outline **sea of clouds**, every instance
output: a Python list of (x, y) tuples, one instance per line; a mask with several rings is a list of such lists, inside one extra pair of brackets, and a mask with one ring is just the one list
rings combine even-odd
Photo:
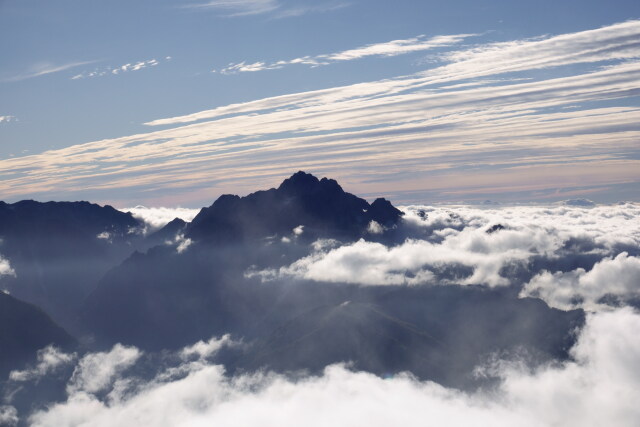
[(266, 281), (293, 278), (322, 282), (335, 282), (359, 284), (365, 286), (406, 285), (480, 285), (493, 287), (523, 284), (521, 296), (541, 298), (552, 307), (563, 309), (582, 308), (594, 310), (603, 305), (620, 305), (621, 301), (638, 297), (640, 290), (640, 204), (626, 203), (611, 205), (594, 205), (585, 201), (571, 201), (550, 206), (483, 207), (463, 206), (450, 207), (412, 206), (404, 208), (403, 240), (395, 245), (365, 239), (342, 245), (337, 242), (317, 242), (311, 254), (281, 268), (247, 272), (247, 276), (257, 276)]
[[(330, 365), (318, 376), (285, 376), (269, 373), (226, 376), (224, 366), (215, 363), (215, 355), (221, 347), (238, 344), (226, 337), (198, 343), (174, 354), (165, 354), (161, 362), (155, 361), (153, 378), (137, 376), (136, 368), (152, 363), (139, 349), (117, 345), (107, 352), (93, 353), (82, 356), (61, 354), (50, 348), (41, 352), (38, 365), (26, 372), (12, 372), (11, 381), (16, 386), (25, 380), (38, 381), (40, 375), (54, 372), (64, 363), (72, 366), (66, 387), (66, 399), (37, 410), (27, 418), (33, 426), (138, 426), (142, 425), (165, 426), (209, 425), (232, 426), (260, 425), (265, 426), (300, 425), (315, 426), (394, 425), (421, 426), (426, 424), (446, 426), (473, 425), (481, 426), (600, 425), (633, 426), (640, 422), (640, 375), (637, 368), (640, 363), (640, 314), (628, 307), (590, 314), (571, 352), (573, 360), (529, 370), (525, 364), (497, 360), (479, 368), (478, 374), (500, 378), (495, 388), (467, 392), (446, 388), (433, 382), (422, 382), (407, 374), (386, 378), (351, 370), (347, 364)], [(6, 404), (0, 410), (0, 420), (10, 425), (17, 417), (16, 409)]]
[[(65, 354), (51, 347), (39, 351), (37, 363), (11, 373), (5, 384), (0, 411), (0, 424), (16, 425), (19, 418), (35, 426), (112, 426), (252, 425), (271, 426), (294, 425), (317, 426), (459, 425), (498, 426), (605, 425), (640, 426), (640, 313), (637, 308), (640, 285), (640, 203), (623, 203), (607, 205), (574, 202), (544, 206), (404, 206), (405, 216), (395, 243), (383, 242), (377, 233), (355, 242), (314, 241), (310, 254), (280, 268), (246, 270), (245, 276), (258, 277), (265, 282), (288, 279), (357, 284), (363, 286), (481, 286), (488, 289), (515, 285), (521, 298), (535, 297), (560, 310), (583, 309), (587, 314), (585, 326), (577, 332), (570, 360), (531, 367), (524, 360), (497, 356), (475, 370), (477, 376), (494, 378), (493, 386), (464, 391), (417, 379), (409, 373), (386, 378), (351, 369), (349, 362), (326, 367), (321, 375), (298, 373), (287, 375), (266, 372), (229, 374), (217, 357), (222, 348), (244, 345), (226, 336), (196, 343), (179, 351), (152, 355), (134, 347), (117, 345), (107, 351), (84, 354)], [(11, 400), (52, 376), (64, 381), (64, 399), (35, 406), (31, 413), (18, 413)]]

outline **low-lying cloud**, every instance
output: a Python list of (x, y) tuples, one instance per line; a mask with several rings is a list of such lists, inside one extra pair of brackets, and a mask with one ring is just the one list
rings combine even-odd
[(16, 408), (8, 405), (0, 405), (0, 425), (13, 426), (17, 424), (19, 420), (18, 415)]
[(127, 347), (117, 344), (108, 352), (93, 353), (86, 355), (80, 360), (69, 381), (67, 388), (69, 394), (74, 395), (88, 393), (96, 393), (101, 391), (110, 386), (114, 378), (133, 365), (142, 355), (141, 351), (134, 347)]
[[(640, 345), (636, 338), (640, 330), (640, 314), (628, 307), (610, 312), (591, 314), (571, 351), (574, 360), (532, 369), (522, 364), (498, 359), (477, 372), (499, 378), (496, 388), (467, 392), (447, 388), (432, 382), (421, 382), (407, 373), (384, 379), (369, 373), (353, 371), (343, 364), (328, 366), (320, 376), (297, 375), (292, 377), (269, 373), (226, 375), (224, 367), (200, 357), (196, 360), (175, 359), (176, 364), (159, 368), (151, 380), (140, 378), (128, 371), (109, 369), (110, 381), (97, 387), (67, 387), (67, 398), (30, 414), (20, 414), (35, 426), (73, 426), (88, 423), (94, 426), (119, 425), (123, 427), (137, 425), (174, 426), (186, 425), (265, 426), (297, 425), (318, 426), (334, 425), (341, 426), (364, 425), (385, 426), (397, 423), (408, 426), (430, 424), (449, 426), (467, 425), (490, 426), (612, 425), (633, 426), (639, 424), (640, 377), (636, 374), (640, 361)], [(93, 374), (102, 379), (102, 364), (82, 364), (95, 356), (87, 354), (76, 367), (88, 378)], [(1, 415), (10, 420), (16, 417), (15, 408), (4, 405)], [(123, 352), (123, 347), (97, 357), (110, 367), (113, 358), (104, 355)], [(202, 348), (221, 348), (223, 343), (213, 340), (209, 344), (201, 343)], [(196, 346), (182, 351), (213, 356), (209, 350), (193, 350)], [(74, 384), (75, 372), (69, 384)]]
[(14, 276), (16, 275), (15, 271), (11, 266), (9, 260), (5, 259), (1, 254), (0, 256), (0, 277), (5, 276)]
[(12, 371), (9, 375), (9, 379), (14, 382), (21, 382), (37, 380), (76, 360), (76, 353), (67, 354), (52, 346), (49, 346), (42, 349), (37, 352), (37, 362), (34, 366), (24, 370)]
[[(640, 278), (640, 260), (622, 250), (640, 252), (640, 206), (633, 203), (590, 207), (558, 205), (544, 207), (528, 206), (496, 208), (410, 206), (405, 209), (404, 222), (397, 231), (408, 237), (397, 245), (364, 240), (337, 246), (314, 245), (311, 254), (278, 269), (250, 270), (245, 275), (260, 278), (265, 281), (290, 278), (322, 282), (351, 283), (367, 286), (436, 284), (506, 286), (518, 283), (523, 277), (513, 276), (509, 267), (518, 267), (536, 275), (524, 288), (522, 296), (536, 296), (559, 308), (593, 307), (599, 299), (610, 294), (629, 297), (637, 295)], [(564, 270), (581, 260), (594, 268), (588, 272), (583, 268), (573, 271)], [(546, 264), (555, 265), (560, 271), (554, 274), (539, 269)]]
[(190, 222), (198, 213), (200, 209), (183, 208), (179, 207), (172, 208), (164, 207), (147, 207), (139, 205), (132, 208), (123, 208), (118, 210), (125, 212), (129, 212), (136, 218), (142, 221), (152, 230), (158, 229), (164, 226), (173, 220), (177, 218), (184, 220), (186, 222)]
[(539, 297), (552, 307), (567, 310), (578, 308), (583, 308), (589, 310), (596, 310), (609, 307), (600, 301), (606, 297), (619, 298), (631, 298), (640, 296), (640, 257), (633, 257), (624, 252), (613, 258), (606, 258), (595, 264), (591, 270), (587, 271), (581, 268), (568, 272), (558, 272), (552, 273), (545, 271), (534, 277), (524, 288), (520, 295), (524, 297)]

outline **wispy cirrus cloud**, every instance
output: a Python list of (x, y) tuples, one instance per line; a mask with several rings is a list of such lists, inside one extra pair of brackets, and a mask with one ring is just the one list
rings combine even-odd
[(347, 7), (351, 3), (339, 2), (315, 2), (308, 4), (304, 4), (300, 2), (288, 2), (280, 0), (214, 0), (206, 2), (189, 4), (182, 7), (185, 9), (194, 9), (198, 10), (208, 9), (230, 18), (235, 17), (261, 15), (268, 15), (271, 19), (288, 18), (305, 15), (312, 13), (320, 13), (329, 12)]
[(173, 58), (167, 55), (163, 60), (153, 59), (134, 62), (127, 63), (119, 66), (113, 67), (109, 66), (95, 69), (91, 71), (86, 71), (75, 75), (70, 79), (74, 80), (111, 75), (116, 75), (129, 72), (142, 70), (143, 69), (157, 66), (163, 61), (169, 61)]
[(84, 65), (86, 65), (98, 62), (99, 61), (94, 60), (92, 61), (84, 61), (72, 62), (64, 64), (55, 64), (47, 62), (44, 62), (34, 65), (24, 72), (4, 79), (0, 79), (1, 82), (15, 82), (29, 79), (60, 72), (65, 71)]
[(289, 60), (281, 60), (273, 62), (260, 62), (247, 63), (246, 61), (238, 63), (231, 63), (227, 67), (220, 69), (220, 74), (234, 74), (244, 72), (252, 72), (278, 69), (293, 65), (307, 65), (313, 67), (327, 65), (338, 62), (356, 60), (367, 57), (376, 56), (388, 57), (454, 45), (474, 35), (470, 34), (439, 36), (428, 38), (423, 35), (408, 39), (372, 44), (335, 53), (301, 57)]
[(208, 9), (218, 12), (220, 15), (228, 17), (237, 17), (261, 15), (268, 15), (273, 18), (282, 18), (295, 17), (313, 13), (322, 13), (337, 10), (349, 6), (349, 3), (339, 2), (315, 2), (308, 4), (303, 4), (300, 2), (288, 2), (280, 0), (213, 0), (206, 2), (189, 4), (182, 7), (186, 9)]
[(314, 4), (305, 6), (303, 5), (290, 6), (282, 9), (275, 14), (274, 18), (283, 18), (296, 17), (308, 14), (329, 12), (345, 8), (352, 4), (347, 2), (339, 3), (325, 3), (317, 2)]
[[(450, 51), (445, 64), (412, 75), (232, 104), (193, 114), (150, 121), (146, 125), (170, 127), (147, 133), (83, 144), (34, 155), (0, 160), (0, 193), (8, 197), (56, 193), (57, 197), (109, 197), (127, 188), (128, 200), (117, 199), (119, 204), (204, 204), (220, 193), (254, 191), (257, 180), (275, 183), (293, 170), (303, 169), (342, 180), (352, 192), (386, 194), (403, 203), (423, 201), (426, 193), (431, 201), (507, 197), (533, 199), (608, 192), (640, 182), (639, 140), (640, 136), (640, 108), (628, 101), (640, 94), (640, 21), (630, 21), (594, 30)], [(539, 73), (535, 70), (562, 68), (560, 73)]]
[(213, 0), (208, 2), (191, 4), (184, 6), (184, 8), (203, 9), (210, 9), (221, 12), (222, 14), (233, 17), (239, 16), (258, 15), (274, 11), (282, 6), (280, 4), (277, 0)]

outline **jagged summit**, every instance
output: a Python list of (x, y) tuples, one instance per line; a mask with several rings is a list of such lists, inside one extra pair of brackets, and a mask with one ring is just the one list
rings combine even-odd
[(279, 191), (289, 195), (298, 195), (313, 194), (321, 192), (330, 192), (336, 194), (344, 193), (344, 191), (340, 185), (335, 180), (326, 178), (319, 179), (313, 175), (302, 171), (298, 171), (290, 177), (284, 180), (278, 188)]
[(335, 180), (326, 178), (319, 179), (311, 174), (299, 171), (283, 181), (277, 189), (256, 192), (244, 197), (233, 195), (223, 195), (209, 207), (202, 210), (187, 227), (186, 235), (190, 238), (197, 240), (224, 242), (264, 237), (276, 234), (289, 234), (294, 227), (303, 225), (310, 236), (357, 237), (363, 233), (372, 220), (389, 227), (397, 223), (403, 214), (385, 199), (378, 199), (372, 204), (352, 194), (345, 192)]

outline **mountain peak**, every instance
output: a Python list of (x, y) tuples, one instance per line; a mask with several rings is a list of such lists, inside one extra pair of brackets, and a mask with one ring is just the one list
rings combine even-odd
[(195, 240), (222, 241), (228, 242), (236, 239), (259, 238), (276, 234), (285, 235), (298, 225), (304, 225), (308, 237), (357, 237), (365, 233), (369, 223), (373, 220), (387, 226), (395, 224), (403, 214), (384, 199), (378, 199), (372, 206), (365, 200), (344, 191), (337, 181), (327, 178), (319, 179), (313, 175), (299, 170), (290, 177), (284, 180), (278, 188), (253, 193), (245, 197), (226, 195), (222, 196), (208, 208), (204, 208), (187, 228), (187, 236)]
[(307, 173), (303, 171), (299, 171), (284, 180), (278, 188), (278, 190), (286, 190), (292, 188), (312, 187), (318, 184), (319, 180), (314, 175)]

